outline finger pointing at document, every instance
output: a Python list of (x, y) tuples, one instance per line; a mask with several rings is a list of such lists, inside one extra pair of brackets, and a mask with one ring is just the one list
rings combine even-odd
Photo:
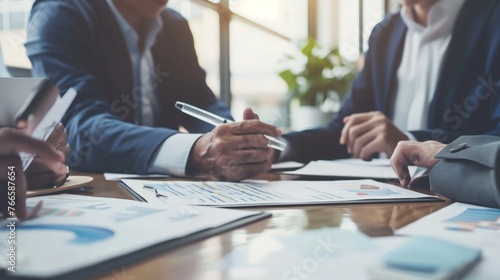
[(446, 146), (444, 144), (434, 141), (421, 142), (405, 141), (398, 142), (398, 144), (390, 160), (391, 164), (399, 179), (402, 186), (407, 187), (410, 183), (411, 177), (408, 170), (408, 165), (415, 165), (430, 168), (439, 160), (434, 156)]

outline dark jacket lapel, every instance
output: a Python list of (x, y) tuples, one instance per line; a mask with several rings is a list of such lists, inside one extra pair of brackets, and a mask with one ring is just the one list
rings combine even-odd
[[(101, 36), (101, 40), (97, 40), (104, 43), (100, 46), (96, 46), (98, 52), (101, 52), (101, 57), (103, 60), (101, 64), (105, 69), (104, 77), (109, 77), (108, 83), (112, 85), (111, 93), (107, 93), (112, 97), (110, 101), (120, 99), (122, 94), (128, 95), (132, 95), (132, 84), (133, 86), (131, 63), (128, 49), (121, 30), (109, 5), (106, 0), (95, 0), (90, 3), (95, 9), (97, 16), (100, 21), (100, 26), (97, 26), (97, 36)], [(134, 122), (133, 107), (129, 109), (133, 112), (128, 114), (127, 121)]]
[[(430, 106), (428, 122), (428, 127), (444, 127), (444, 120), (442, 115), (446, 110), (450, 109), (457, 100), (463, 101), (464, 95), (458, 92), (465, 86), (463, 77), (466, 77), (468, 71), (473, 70), (468, 67), (467, 63), (473, 61), (472, 56), (479, 55), (477, 52), (480, 48), (482, 31), (497, 0), (484, 0), (480, 1), (474, 0), (467, 0), (464, 4), (455, 25), (450, 43), (443, 60), (440, 74), (434, 97)], [(468, 75), (474, 75), (473, 72)]]
[(392, 35), (387, 43), (386, 51), (386, 55), (387, 61), (385, 65), (381, 65), (382, 67), (382, 71), (386, 70), (384, 83), (385, 87), (382, 99), (384, 103), (384, 107), (380, 110), (383, 112), (388, 112), (388, 117), (392, 119), (393, 110), (391, 110), (397, 90), (397, 72), (400, 65), (403, 53), (406, 34), (407, 28), (402, 19), (398, 15), (398, 18), (395, 24)]

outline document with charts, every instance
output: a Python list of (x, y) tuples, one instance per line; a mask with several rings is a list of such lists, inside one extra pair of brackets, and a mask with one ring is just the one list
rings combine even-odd
[[(89, 279), (95, 277), (97, 273), (108, 273), (114, 269), (152, 256), (151, 249), (160, 252), (219, 233), (226, 230), (266, 217), (262, 212), (190, 206), (154, 207), (146, 203), (127, 200), (69, 195), (42, 196), (27, 199), (28, 208), (35, 206), (38, 201), (43, 200), (43, 207), (36, 218), (21, 222), (16, 222), (15, 234), (16, 244), (7, 244), (8, 236), (12, 235), (8, 227), (1, 223), (10, 221), (1, 221), (0, 236), (0, 269), (8, 270), (7, 275), (15, 277), (34, 277), (51, 278), (57, 276), (66, 279)], [(7, 256), (8, 246), (15, 246), (15, 259), (13, 272)]]
[(403, 228), (398, 230), (398, 233), (406, 235), (426, 235), (436, 237), (440, 237), (462, 242), (468, 241), (468, 245), (475, 246), (480, 246), (483, 241), (490, 236), (495, 235), (499, 237), (497, 245), (500, 250), (500, 209), (490, 208), (462, 203), (454, 203), (411, 224)]
[(475, 268), (463, 279), (500, 279), (500, 273), (498, 267), (500, 260), (500, 209), (491, 208), (461, 203), (454, 203), (413, 223), (398, 230), (397, 234), (401, 235), (416, 236), (428, 236), (435, 237), (472, 247), (481, 249), (483, 258), (476, 268)]
[(438, 198), (408, 190), (400, 187), (371, 180), (332, 181), (297, 181), (251, 182), (253, 181), (236, 183), (230, 182), (204, 181), (155, 181), (133, 180), (122, 180), (126, 187), (141, 198), (151, 203), (160, 204), (183, 204), (228, 207), (243, 207), (266, 206), (328, 204), (355, 203), (424, 201), (440, 201)]

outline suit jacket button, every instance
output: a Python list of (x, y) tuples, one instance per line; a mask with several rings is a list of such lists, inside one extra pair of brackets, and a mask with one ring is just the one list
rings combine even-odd
[(455, 153), (463, 150), (469, 147), (467, 143), (461, 143), (463, 144), (459, 144), (451, 148), (450, 147), (450, 151), (451, 153)]

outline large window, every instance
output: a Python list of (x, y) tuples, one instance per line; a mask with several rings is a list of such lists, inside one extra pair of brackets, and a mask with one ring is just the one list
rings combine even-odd
[[(282, 126), (286, 123), (281, 112), (279, 104), (286, 93), (286, 87), (277, 74), (285, 65), (281, 62), (286, 55), (296, 52), (296, 45), (299, 40), (307, 37), (307, 0), (225, 0), (226, 5), (218, 1), (202, 1), (170, 0), (169, 6), (178, 11), (189, 20), (194, 35), (200, 63), (207, 72), (207, 81), (214, 92), (221, 97), (221, 75), (220, 50), (222, 40), (220, 30), (220, 24), (226, 24), (229, 29), (228, 37), (229, 53), (230, 92), (231, 94), (230, 103), (235, 119), (241, 119), (241, 113), (245, 107), (252, 107), (257, 111), (262, 120)], [(226, 18), (221, 23), (219, 16)]]
[[(255, 108), (262, 120), (280, 126), (287, 125), (286, 115), (281, 108), (280, 103), (284, 98), (287, 91), (286, 85), (277, 74), (286, 66), (283, 61), (286, 55), (294, 55), (297, 51), (296, 45), (298, 41), (307, 37), (307, 0), (231, 0), (231, 9), (243, 16), (284, 36), (279, 38), (276, 34), (263, 31), (238, 18), (233, 19), (230, 24), (231, 76), (231, 87), (232, 99), (231, 106), (234, 116), (238, 118), (245, 107)], [(282, 38), (286, 36), (289, 40)]]
[(29, 14), (33, 0), (0, 0), (0, 32), (4, 31), (19, 30), (23, 30), (25, 26), (26, 20)]
[(358, 59), (360, 54), (361, 53), (366, 51), (368, 47), (368, 40), (372, 30), (378, 22), (380, 22), (388, 12), (397, 12), (399, 7), (396, 0), (339, 0), (339, 25), (339, 45), (341, 54), (346, 58), (353, 61)]
[[(25, 63), (27, 59), (23, 48), (22, 48), (25, 36), (25, 28), (27, 19), (32, 6), (33, 0), (0, 0), (0, 44), (7, 48), (10, 56), (10, 59), (16, 63), (20, 60)], [(0, 56), (0, 76), (7, 76), (11, 75), (7, 71), (4, 65), (3, 56)], [(0, 51), (2, 51), (1, 47)]]
[[(236, 119), (241, 119), (241, 113), (245, 107), (253, 107), (264, 121), (280, 126), (287, 125), (285, 112), (279, 106), (287, 91), (286, 84), (277, 76), (279, 71), (291, 65), (284, 65), (284, 56), (297, 54), (297, 42), (313, 35), (326, 47), (338, 45), (343, 56), (352, 61), (357, 61), (361, 53), (367, 49), (367, 39), (374, 25), (381, 20), (388, 11), (393, 10), (397, 0), (170, 0), (168, 5), (188, 19), (195, 41), (195, 45), (200, 63), (207, 73), (207, 82), (214, 92), (230, 105)], [(15, 37), (19, 42), (19, 36), (23, 36), (25, 25), (33, 0), (0, 0), (0, 37)], [(3, 66), (0, 59), (0, 75), (6, 75), (2, 70)]]
[[(237, 120), (245, 107), (253, 107), (263, 121), (280, 126), (288, 125), (287, 115), (280, 105), (287, 92), (286, 84), (276, 74), (285, 67), (283, 59), (286, 55), (295, 55), (298, 51), (296, 47), (299, 41), (314, 35), (327, 47), (339, 45), (342, 55), (353, 61), (357, 61), (361, 53), (367, 49), (367, 39), (374, 25), (382, 19), (395, 0), (217, 0), (171, 0), (169, 5), (189, 19), (194, 34), (201, 65), (207, 70), (209, 84), (216, 94), (231, 105), (233, 114)], [(221, 63), (220, 48), (224, 48), (223, 43), (228, 45), (230, 64)], [(229, 97), (224, 94), (224, 78), (220, 75), (226, 75), (230, 78)], [(225, 28), (224, 24), (229, 30), (227, 39), (221, 31)], [(211, 9), (214, 13), (203, 12)]]

